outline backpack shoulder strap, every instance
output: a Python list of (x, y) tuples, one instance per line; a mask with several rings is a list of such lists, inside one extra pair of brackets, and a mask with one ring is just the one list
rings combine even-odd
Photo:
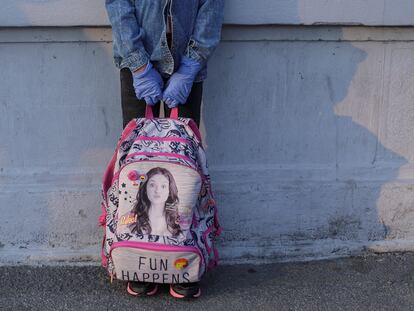
[(115, 151), (111, 159), (108, 164), (103, 177), (102, 184), (102, 193), (104, 201), (102, 205), (102, 213), (100, 217), (100, 223), (102, 224), (103, 220), (106, 215), (105, 204), (107, 204), (107, 194), (108, 190), (111, 186), (112, 181), (114, 172), (114, 168), (119, 148), (123, 141), (126, 139), (136, 126), (136, 120), (134, 119), (129, 122), (123, 131), (119, 140)]

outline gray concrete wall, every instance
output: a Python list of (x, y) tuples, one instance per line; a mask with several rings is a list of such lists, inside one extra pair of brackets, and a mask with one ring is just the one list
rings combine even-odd
[[(414, 250), (413, 140), (414, 112), (413, 104), (414, 28), (405, 27), (300, 26), (300, 12), (291, 11), (291, 26), (226, 25), (223, 30), (222, 41), (210, 62), (209, 76), (204, 89), (202, 132), (205, 138), (213, 183), (220, 210), (219, 214), (225, 231), (219, 241), (220, 256), (228, 262), (242, 261), (310, 259), (357, 254), (366, 251)], [(0, 210), (3, 218), (0, 227), (0, 263), (98, 262), (102, 230), (98, 227), (100, 179), (121, 131), (121, 119), (118, 72), (112, 64), (111, 35), (109, 27), (0, 28)], [(34, 5), (41, 5), (43, 1), (25, 1)]]
[[(291, 25), (338, 24), (379, 26), (402, 25), (414, 25), (414, 17), (412, 13), (414, 9), (414, 2), (410, 0), (327, 0), (225, 0), (225, 14), (224, 23), (229, 24), (241, 24), (245, 25), (260, 24), (287, 24)], [(2, 0), (0, 14), (0, 25), (7, 26), (108, 26), (104, 5), (104, 0)]]

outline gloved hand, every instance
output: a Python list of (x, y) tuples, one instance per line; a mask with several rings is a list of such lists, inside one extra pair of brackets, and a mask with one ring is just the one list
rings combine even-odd
[(165, 89), (163, 95), (163, 100), (169, 108), (173, 108), (180, 104), (184, 104), (189, 96), (195, 77), (201, 68), (201, 63), (198, 62), (186, 56), (182, 56), (181, 64), (177, 71), (172, 75), (168, 81)]
[(149, 61), (147, 65), (143, 72), (133, 72), (133, 84), (137, 98), (140, 99), (144, 99), (147, 104), (152, 106), (156, 104), (162, 97), (162, 90), (164, 86), (163, 80), (157, 70), (153, 66)]

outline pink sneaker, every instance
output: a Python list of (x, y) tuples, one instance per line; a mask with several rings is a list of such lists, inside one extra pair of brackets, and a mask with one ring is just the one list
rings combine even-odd
[(151, 296), (157, 293), (158, 287), (158, 285), (154, 283), (144, 282), (136, 282), (130, 281), (132, 282), (128, 282), (127, 287), (127, 293), (133, 296), (142, 296), (146, 295), (147, 296)]
[(189, 283), (171, 284), (170, 287), (170, 295), (176, 298), (197, 298), (201, 296), (201, 290), (198, 282), (194, 282), (196, 283)]

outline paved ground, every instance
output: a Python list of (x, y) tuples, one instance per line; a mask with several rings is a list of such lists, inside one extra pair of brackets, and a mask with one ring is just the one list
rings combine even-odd
[(0, 310), (160, 310), (327, 310), (331, 311), (346, 310), (414, 310), (414, 253), (375, 255), (364, 257), (302, 263), (286, 263), (263, 265), (244, 265), (220, 266), (203, 279), (203, 296), (197, 300), (191, 301), (176, 300), (169, 296), (166, 287), (155, 297), (138, 298), (127, 296), (123, 283), (118, 281), (110, 284), (103, 268), (89, 266), (81, 267), (0, 267)]

